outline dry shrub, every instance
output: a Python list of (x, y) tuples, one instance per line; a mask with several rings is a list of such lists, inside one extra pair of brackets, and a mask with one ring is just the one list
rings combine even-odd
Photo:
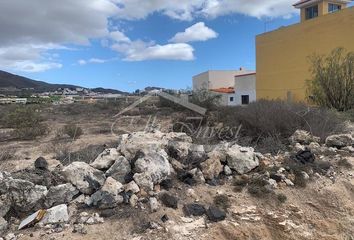
[(337, 164), (339, 165), (337, 166), (347, 169), (351, 169), (353, 168), (352, 164), (347, 160), (349, 159), (343, 158), (339, 160)]
[(45, 135), (48, 131), (47, 125), (43, 123), (44, 120), (41, 116), (39, 110), (31, 106), (22, 106), (14, 109), (15, 110), (10, 112), (4, 117), (5, 126), (14, 129), (14, 133), (16, 138), (23, 140), (32, 140), (40, 136)]
[(249, 181), (249, 180), (245, 178), (239, 177), (240, 178), (236, 178), (233, 183), (235, 193), (236, 192), (240, 192), (242, 191), (244, 187), (246, 187)]
[(323, 140), (329, 135), (343, 130), (343, 123), (335, 112), (328, 110), (315, 108), (311, 108), (304, 104), (300, 103), (294, 103), (290, 104), (279, 100), (261, 100), (250, 104), (246, 107), (229, 107), (221, 108), (218, 112), (218, 121), (229, 127), (242, 125), (241, 131), (238, 139), (241, 144), (254, 145), (257, 150), (264, 152), (270, 152), (274, 153), (280, 150), (284, 150), (288, 142), (288, 138), (298, 129), (306, 130), (319, 137)]
[(255, 178), (250, 181), (248, 187), (248, 191), (251, 195), (255, 197), (260, 198), (267, 196), (272, 193), (275, 193), (270, 189), (268, 181), (265, 180), (260, 178)]
[(80, 127), (75, 124), (68, 124), (64, 126), (62, 130), (62, 133), (68, 135), (71, 139), (75, 140), (79, 138), (80, 138), (81, 135), (83, 135), (83, 131), (81, 127)]
[(209, 90), (201, 89), (202, 90), (194, 91), (190, 99), (190, 102), (199, 106), (208, 109), (206, 110), (211, 110), (216, 109), (219, 107), (222, 96), (221, 95), (210, 92)]
[(225, 211), (227, 211), (231, 206), (231, 204), (228, 196), (224, 194), (220, 195), (217, 195), (214, 199), (214, 204), (218, 207), (224, 210)]
[(3, 161), (11, 160), (14, 156), (14, 154), (15, 150), (11, 148), (0, 148), (0, 159), (1, 163)]
[(77, 150), (78, 151), (73, 150), (72, 145), (71, 143), (63, 142), (53, 142), (50, 146), (47, 151), (54, 154), (54, 158), (61, 162), (64, 166), (71, 164), (73, 162), (77, 162), (77, 161), (89, 163), (93, 162), (98, 156), (100, 154), (107, 148), (116, 147), (115, 143), (111, 143), (103, 145), (89, 145), (81, 149)]
[(277, 194), (277, 198), (280, 203), (285, 203), (287, 200), (287, 196), (285, 194), (279, 193), (281, 194)]

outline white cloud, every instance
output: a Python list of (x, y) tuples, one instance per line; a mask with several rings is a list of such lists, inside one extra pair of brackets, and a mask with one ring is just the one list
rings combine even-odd
[(52, 69), (58, 69), (62, 68), (62, 64), (58, 63), (46, 62), (39, 62), (27, 61), (23, 61), (21, 62), (17, 62), (11, 66), (11, 69), (18, 70), (16, 71), (31, 72), (43, 72)]
[(109, 33), (109, 37), (113, 40), (119, 42), (130, 42), (130, 39), (123, 33), (119, 31), (114, 31)]
[(193, 20), (193, 14), (204, 4), (205, 0), (181, 0), (177, 1), (165, 0), (116, 0), (116, 1), (120, 7), (118, 11), (117, 17), (123, 19), (128, 19), (132, 20), (137, 19), (143, 19), (155, 12), (159, 12), (170, 17), (174, 19), (185, 20)]
[(170, 42), (180, 43), (184, 43), (198, 41), (206, 41), (210, 39), (216, 38), (218, 37), (218, 33), (217, 33), (213, 30), (207, 27), (204, 22), (199, 22), (188, 28), (183, 32), (177, 33), (171, 40), (170, 38)]
[(158, 12), (168, 16), (174, 19), (191, 21), (196, 17), (204, 16), (209, 18), (213, 18), (230, 14), (241, 14), (253, 17), (261, 18), (264, 17), (287, 17), (296, 12), (292, 5), (291, 1), (287, 0), (208, 0), (181, 0), (177, 1), (161, 0), (115, 0), (119, 5), (117, 17), (123, 19), (143, 19), (153, 13)]
[(271, 18), (282, 17), (287, 18), (298, 11), (292, 6), (291, 1), (287, 0), (266, 0), (268, 1), (260, 0), (252, 0), (254, 1), (246, 0), (235, 0), (231, 1), (227, 0), (206, 0), (204, 5), (200, 12), (203, 16), (214, 18), (225, 15), (232, 14), (241, 14), (253, 17), (259, 18), (266, 17)]
[(57, 1), (39, 0), (12, 0), (10, 1), (0, 1), (0, 66), (7, 69), (30, 72), (45, 71), (54, 68), (58, 68), (62, 66), (60, 63), (54, 62), (46, 57), (48, 50), (59, 49), (68, 49), (63, 45), (68, 44), (89, 45), (89, 39), (105, 37), (108, 33), (108, 18), (116, 14), (118, 9), (112, 0), (61, 0), (59, 4)]
[(188, 44), (184, 43), (177, 43), (162, 45), (157, 44), (153, 42), (145, 42), (141, 40), (137, 40), (133, 41), (124, 35), (125, 42), (120, 41), (116, 41), (111, 45), (111, 49), (115, 50), (123, 55), (123, 60), (128, 61), (135, 61), (158, 60), (174, 60), (189, 61), (194, 60), (194, 48)]
[(105, 63), (114, 60), (112, 59), (102, 59), (96, 58), (92, 58), (87, 60), (81, 59), (78, 61), (79, 66), (80, 65), (85, 65), (90, 63), (99, 64)]
[(133, 61), (156, 60), (176, 60), (189, 61), (194, 60), (194, 51), (193, 47), (188, 44), (182, 43), (177, 44), (157, 45), (147, 47), (143, 49), (135, 50), (129, 52), (126, 56), (124, 60), (129, 61)]
[(78, 62), (79, 65), (86, 65), (87, 63), (87, 61), (82, 59), (81, 58)]
[(53, 49), (55, 47), (60, 47), (58, 46), (48, 46), (36, 45), (22, 44), (17, 46), (4, 47), (0, 48), (0, 66), (6, 69), (27, 72), (40, 72), (45, 71), (51, 69), (61, 68), (62, 64), (54, 61), (58, 56), (49, 53), (43, 54), (45, 51)]

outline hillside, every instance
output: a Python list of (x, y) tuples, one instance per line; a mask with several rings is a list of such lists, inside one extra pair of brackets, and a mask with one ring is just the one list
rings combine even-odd
[[(35, 92), (39, 92), (54, 91), (58, 89), (59, 88), (68, 88), (72, 89), (76, 88), (80, 88), (80, 86), (78, 86), (67, 84), (52, 84), (41, 81), (39, 81), (33, 80), (28, 78), (13, 74), (3, 71), (0, 70), (0, 91), (1, 93), (1, 89), (9, 88), (10, 89), (16, 89), (19, 91), (25, 89), (30, 89), (30, 91)], [(96, 89), (90, 89), (94, 92), (112, 93), (119, 94), (124, 94), (124, 92), (118, 90), (110, 89), (98, 88), (94, 88)]]

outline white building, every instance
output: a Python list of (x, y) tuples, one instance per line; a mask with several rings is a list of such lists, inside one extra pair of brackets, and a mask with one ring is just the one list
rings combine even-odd
[(221, 100), (220, 104), (224, 106), (229, 106), (246, 105), (253, 101), (256, 101), (256, 73), (253, 71), (247, 70), (240, 68), (240, 70), (222, 71), (208, 71), (197, 75), (193, 77), (193, 91), (197, 91), (203, 89), (207, 89), (211, 92), (221, 95)]
[(234, 85), (234, 77), (237, 75), (252, 73), (253, 71), (246, 70), (242, 68), (238, 69), (240, 70), (212, 70), (204, 72), (193, 77), (193, 91), (195, 91), (199, 89), (213, 89), (226, 88), (233, 87)]
[(252, 102), (256, 101), (256, 73), (254, 72), (250, 73), (241, 75), (236, 75), (235, 78), (235, 95), (234, 101), (232, 105), (246, 105)]

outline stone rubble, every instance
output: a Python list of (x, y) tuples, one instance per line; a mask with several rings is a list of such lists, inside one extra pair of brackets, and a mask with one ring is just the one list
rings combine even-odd
[[(304, 131), (296, 131), (290, 139), (290, 152), (275, 156), (257, 153), (250, 147), (242, 147), (236, 144), (226, 143), (221, 143), (213, 147), (193, 144), (191, 138), (183, 133), (162, 133), (157, 131), (147, 133), (141, 132), (121, 135), (119, 147), (107, 149), (89, 164), (84, 162), (74, 162), (59, 171), (65, 182), (55, 184), (49, 187), (38, 185), (26, 180), (13, 178), (11, 173), (0, 172), (0, 234), (5, 234), (10, 224), (5, 217), (11, 209), (23, 213), (30, 214), (41, 209), (46, 209), (46, 213), (36, 226), (41, 226), (48, 229), (45, 235), (61, 231), (72, 224), (73, 233), (88, 234), (85, 225), (104, 223), (104, 219), (97, 213), (78, 212), (77, 206), (91, 207), (103, 211), (113, 211), (123, 204), (129, 204), (132, 208), (141, 209), (147, 208), (151, 213), (156, 213), (163, 207), (171, 208), (170, 211), (180, 208), (188, 218), (183, 218), (184, 223), (180, 225), (168, 225), (173, 222), (165, 215), (161, 216), (172, 231), (180, 231), (182, 235), (188, 236), (193, 229), (206, 227), (205, 219), (214, 222), (222, 221), (230, 217), (234, 217), (239, 221), (245, 221), (256, 222), (261, 220), (258, 211), (254, 206), (244, 207), (240, 209), (232, 209), (226, 212), (221, 208), (203, 203), (198, 203), (200, 198), (193, 189), (194, 185), (201, 184), (218, 185), (220, 181), (225, 181), (233, 179), (235, 175), (240, 175), (251, 184), (254, 179), (259, 179), (267, 193), (286, 187), (292, 187), (296, 185), (300, 178), (306, 181), (324, 176), (335, 181), (337, 170), (331, 166), (327, 168), (325, 173), (318, 171), (294, 173), (286, 162), (311, 166), (319, 161), (338, 163), (342, 159), (339, 155), (328, 160), (323, 153), (330, 151), (333, 153), (340, 150), (349, 153), (353, 147), (353, 136), (346, 134), (330, 136), (326, 139), (326, 144), (320, 144), (320, 139)], [(185, 185), (184, 194), (194, 201), (188, 203), (181, 201), (182, 197), (176, 194), (176, 180)], [(50, 172), (47, 161), (43, 158), (38, 158), (35, 162), (35, 168)], [(278, 224), (286, 229), (296, 229), (298, 225), (287, 219), (282, 219)], [(15, 235), (8, 233), (4, 239), (16, 239)], [(267, 171), (261, 172), (251, 171), (266, 167)], [(154, 225), (153, 229), (160, 229), (159, 223)], [(75, 222), (72, 218), (79, 215)], [(190, 217), (202, 217), (197, 220)]]

